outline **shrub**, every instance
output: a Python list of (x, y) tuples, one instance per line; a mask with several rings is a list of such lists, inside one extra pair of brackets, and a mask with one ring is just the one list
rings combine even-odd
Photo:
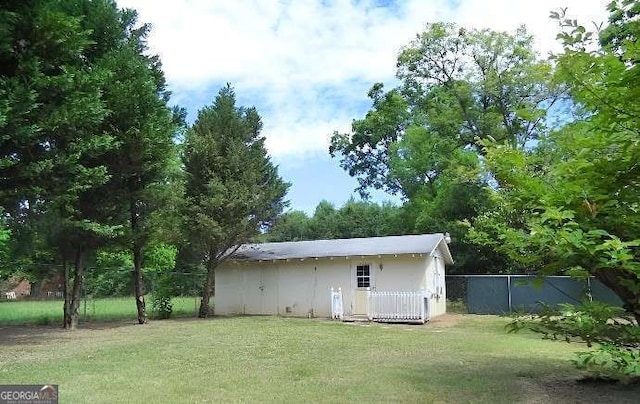
[(155, 318), (160, 319), (167, 319), (171, 317), (173, 306), (171, 302), (171, 297), (166, 295), (161, 295), (156, 293), (153, 298), (152, 311)]
[(556, 307), (544, 306), (540, 314), (516, 314), (512, 322), (507, 325), (509, 332), (516, 332), (524, 328), (529, 329), (540, 334), (546, 339), (573, 342), (581, 341), (586, 343), (588, 347), (596, 347), (589, 351), (579, 352), (573, 362), (579, 369), (584, 369), (594, 376), (599, 378), (603, 377), (628, 382), (640, 381), (640, 330), (633, 317), (620, 308), (603, 303), (587, 301), (578, 306), (567, 304), (561, 304)]
[(171, 278), (167, 272), (157, 274), (156, 281), (154, 286), (152, 310), (154, 317), (158, 319), (166, 319), (171, 317), (173, 306), (170, 299), (175, 295), (171, 280)]

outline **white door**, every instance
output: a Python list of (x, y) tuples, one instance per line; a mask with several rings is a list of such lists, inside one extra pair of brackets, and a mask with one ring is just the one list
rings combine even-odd
[(368, 315), (369, 292), (370, 292), (372, 285), (372, 274), (371, 265), (366, 263), (361, 263), (356, 265), (355, 270), (355, 284), (356, 286), (354, 296), (353, 315)]

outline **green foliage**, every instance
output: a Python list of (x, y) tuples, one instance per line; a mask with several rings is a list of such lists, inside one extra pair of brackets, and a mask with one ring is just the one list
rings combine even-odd
[(87, 295), (95, 297), (105, 297), (126, 296), (131, 294), (132, 288), (131, 273), (133, 266), (133, 261), (130, 253), (125, 250), (102, 249), (97, 251), (95, 261), (95, 265), (89, 267), (85, 276), (85, 286)]
[(533, 315), (517, 314), (507, 328), (510, 332), (516, 332), (524, 328), (529, 329), (542, 335), (544, 339), (559, 340), (569, 342), (580, 341), (586, 343), (588, 347), (597, 346), (592, 350), (578, 353), (573, 362), (580, 369), (584, 369), (596, 377), (608, 377), (618, 380), (629, 381), (640, 377), (640, 329), (635, 322), (634, 317), (618, 307), (611, 306), (601, 302), (593, 302), (585, 301), (579, 307), (568, 304), (562, 304), (557, 307), (544, 306), (540, 314)]
[(173, 245), (162, 243), (154, 243), (149, 245), (147, 249), (145, 249), (144, 260), (144, 268), (149, 273), (162, 273), (170, 271), (174, 269), (178, 252), (178, 248)]
[(501, 181), (494, 197), (498, 208), (475, 219), (470, 235), (475, 242), (490, 246), (523, 264), (541, 268), (548, 274), (563, 272), (580, 278), (592, 274), (616, 293), (625, 303), (625, 308), (640, 320), (640, 214), (637, 196), (640, 192), (640, 168), (637, 163), (640, 147), (637, 140), (639, 108), (637, 90), (640, 85), (637, 61), (638, 43), (610, 36), (617, 32), (629, 36), (639, 28), (632, 12), (619, 14), (620, 10), (632, 7), (631, 3), (612, 2), (610, 6), (615, 27), (603, 30), (604, 46), (598, 47), (594, 35), (587, 36), (584, 28), (575, 21), (565, 18), (564, 11), (555, 15), (563, 29), (560, 36), (564, 44), (564, 52), (556, 56), (558, 80), (566, 82), (570, 94), (578, 106), (578, 114), (573, 122), (541, 138), (539, 148), (534, 151), (519, 150), (508, 144), (488, 139), (483, 141), (486, 167)]
[(173, 306), (171, 300), (171, 296), (164, 295), (160, 292), (156, 292), (153, 297), (152, 307), (152, 311), (155, 318), (160, 319), (166, 319), (170, 318), (173, 310)]
[(622, 381), (628, 383), (635, 381), (640, 380), (640, 349), (623, 348), (613, 345), (603, 344), (595, 350), (578, 353), (576, 358), (573, 362), (577, 368), (586, 370), (596, 377), (603, 378), (609, 378)]
[(174, 296), (196, 296), (201, 293), (203, 285), (205, 281), (207, 273), (200, 251), (196, 250), (190, 245), (185, 243), (178, 249), (175, 268), (171, 271), (163, 273), (163, 278), (168, 278), (168, 283), (171, 287), (170, 295)]
[(264, 139), (260, 134), (263, 122), (255, 109), (235, 106), (235, 95), (231, 87), (227, 86), (221, 90), (213, 104), (201, 110), (196, 121), (188, 131), (185, 140), (184, 161), (186, 176), (185, 228), (192, 244), (200, 250), (203, 257), (210, 255), (215, 259), (222, 258), (222, 254), (229, 248), (243, 242), (256, 235), (261, 228), (269, 226), (274, 218), (281, 212), (285, 204), (283, 198), (289, 186), (277, 175), (277, 169), (270, 160), (264, 146)]
[[(329, 150), (332, 156), (341, 158), (341, 166), (360, 181), (360, 192), (366, 193), (367, 188), (383, 189), (411, 198), (422, 187), (428, 187), (432, 193), (436, 193), (441, 177), (451, 177), (457, 180), (477, 179), (477, 139), (493, 138), (506, 141), (515, 147), (521, 148), (544, 132), (546, 109), (557, 98), (557, 89), (550, 79), (551, 65), (546, 62), (537, 60), (531, 38), (523, 28), (512, 35), (488, 30), (466, 30), (451, 24), (437, 23), (427, 25), (427, 29), (402, 50), (398, 58), (397, 76), (401, 81), (401, 86), (384, 93), (382, 83), (375, 84), (368, 94), (374, 105), (362, 120), (354, 120), (351, 133), (334, 133)], [(461, 166), (468, 166), (468, 170), (461, 170)]]
[(407, 233), (403, 221), (401, 208), (389, 203), (379, 204), (351, 199), (337, 210), (331, 203), (322, 200), (318, 205), (312, 217), (308, 217), (304, 212), (298, 211), (287, 212), (278, 217), (264, 237), (267, 241), (291, 241), (382, 236), (403, 234)]
[(635, 326), (633, 318), (624, 312), (622, 308), (595, 301), (586, 301), (577, 306), (566, 304), (561, 304), (556, 307), (543, 305), (540, 314), (518, 315), (510, 325), (510, 331), (517, 331), (523, 327), (527, 327), (540, 334), (546, 339), (571, 341), (576, 338), (586, 343), (589, 348), (595, 344), (609, 344), (619, 346), (632, 347), (640, 345), (640, 328)]
[[(9, 256), (9, 245), (11, 238), (11, 233), (10, 229), (6, 226), (4, 218), (0, 218), (0, 280), (5, 279), (10, 274), (11, 270), (10, 266), (7, 264)], [(2, 210), (0, 207), (0, 215), (2, 215)]]
[(197, 119), (186, 134), (183, 158), (186, 178), (183, 229), (189, 244), (188, 248), (200, 262), (206, 262), (207, 278), (204, 284), (200, 315), (205, 318), (210, 312), (208, 305), (210, 294), (214, 293), (215, 268), (219, 262), (226, 258), (232, 249), (257, 236), (261, 230), (268, 228), (286, 205), (284, 198), (289, 185), (280, 178), (277, 169), (268, 156), (261, 133), (262, 121), (256, 109), (236, 106), (236, 97), (231, 85), (221, 89), (213, 104), (200, 110)]
[(468, 228), (460, 223), (484, 213), (494, 207), (485, 187), (501, 180), (498, 174), (482, 172), (484, 150), (478, 143), (485, 139), (496, 139), (518, 150), (524, 149), (546, 131), (546, 109), (556, 102), (561, 89), (551, 80), (551, 64), (538, 59), (532, 45), (532, 39), (522, 27), (513, 34), (488, 30), (467, 30), (452, 24), (432, 23), (402, 50), (398, 58), (397, 76), (401, 82), (400, 86), (384, 93), (383, 84), (375, 84), (369, 93), (373, 103), (372, 108), (363, 119), (354, 120), (351, 133), (334, 133), (329, 151), (349, 174), (358, 178), (360, 192), (364, 194), (371, 188), (382, 189), (405, 197), (404, 233), (444, 231), (450, 232), (454, 241), (452, 248), (460, 252), (461, 261), (457, 259), (456, 270), (471, 273), (481, 270), (496, 271), (511, 267), (509, 258), (467, 238)]
[[(141, 279), (142, 251), (151, 237), (151, 215), (163, 205), (158, 196), (169, 184), (171, 162), (177, 160), (173, 136), (180, 124), (180, 114), (166, 105), (169, 97), (158, 57), (149, 55), (145, 40), (150, 27), (138, 24), (135, 10), (119, 10), (112, 0), (87, 1), (62, 0), (51, 2), (30, 1), (9, 3), (2, 7), (0, 25), (0, 175), (4, 180), (0, 185), (0, 205), (6, 209), (10, 229), (20, 236), (14, 259), (36, 260), (35, 255), (49, 254), (52, 261), (74, 262), (75, 280), (81, 280), (85, 257), (98, 247), (132, 246), (135, 279)], [(99, 265), (94, 288), (99, 294), (120, 293), (120, 269), (110, 277), (104, 269), (110, 266)], [(77, 310), (79, 287), (73, 287), (75, 308), (71, 311)], [(142, 294), (141, 282), (135, 282), (137, 294)]]
[(166, 319), (171, 317), (173, 311), (172, 298), (177, 296), (176, 289), (171, 272), (175, 268), (178, 250), (175, 246), (159, 243), (157, 243), (150, 246), (145, 252), (145, 258), (144, 263), (145, 273), (153, 278), (153, 288), (152, 311), (155, 318), (162, 319)]
[(314, 239), (310, 229), (310, 218), (302, 211), (290, 211), (282, 214), (275, 220), (273, 226), (270, 227), (264, 238), (267, 241), (295, 241), (310, 240)]
[[(131, 274), (134, 267), (133, 258), (130, 251), (123, 249), (103, 249), (97, 251), (94, 264), (88, 266), (85, 277), (86, 294), (95, 297), (105, 297), (130, 296), (133, 290), (133, 280)], [(155, 296), (161, 282), (170, 282), (163, 280), (170, 276), (167, 274), (175, 268), (177, 250), (175, 246), (162, 243), (151, 243), (145, 251), (143, 263), (144, 273), (144, 279)], [(170, 284), (165, 287), (169, 289), (168, 296), (175, 296)]]
[(150, 246), (145, 252), (145, 272), (153, 278), (153, 288), (152, 311), (155, 318), (162, 319), (166, 319), (171, 317), (173, 310), (172, 298), (177, 295), (173, 277), (170, 272), (175, 268), (178, 250), (175, 246), (159, 243), (157, 243)]
[(3, 134), (0, 146), (0, 173), (5, 180), (0, 187), (0, 202), (11, 218), (29, 218), (51, 208), (59, 214), (63, 229), (70, 230), (78, 235), (75, 242), (90, 243), (94, 238), (117, 229), (101, 221), (99, 209), (88, 209), (89, 202), (88, 191), (108, 180), (107, 171), (100, 157), (116, 145), (113, 137), (100, 129), (100, 124), (110, 111), (102, 98), (102, 91), (108, 79), (108, 69), (102, 63), (102, 58), (108, 50), (94, 46), (103, 34), (107, 38), (114, 30), (98, 33), (97, 25), (111, 20), (118, 27), (115, 7), (109, 2), (85, 2), (84, 7), (77, 7), (77, 1), (52, 2), (15, 2), (2, 10), (6, 17), (0, 24), (4, 46), (0, 46), (0, 91), (3, 102), (0, 108), (0, 130)]

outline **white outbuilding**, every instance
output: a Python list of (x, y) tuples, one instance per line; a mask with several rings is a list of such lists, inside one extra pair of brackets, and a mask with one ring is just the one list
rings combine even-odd
[(454, 264), (448, 246), (449, 236), (440, 233), (432, 234), (272, 243), (248, 244), (242, 246), (225, 260), (216, 270), (215, 313), (219, 315), (276, 315), (306, 317), (362, 318), (384, 321), (423, 321), (446, 312), (445, 265)]

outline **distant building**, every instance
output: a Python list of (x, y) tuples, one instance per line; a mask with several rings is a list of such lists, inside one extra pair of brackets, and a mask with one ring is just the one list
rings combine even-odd
[(21, 278), (10, 278), (6, 281), (0, 286), (1, 297), (9, 300), (22, 299), (31, 296), (31, 283), (27, 279)]

